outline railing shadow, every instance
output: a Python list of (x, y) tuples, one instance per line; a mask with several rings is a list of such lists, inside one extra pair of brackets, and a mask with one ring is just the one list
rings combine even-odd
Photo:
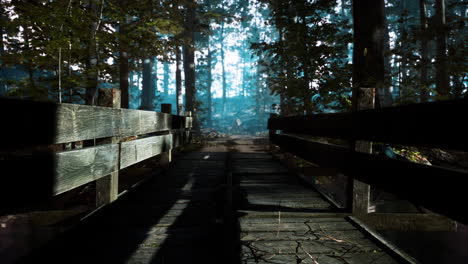
[(164, 192), (163, 188), (171, 183), (174, 190), (181, 190), (188, 180), (179, 179), (174, 183), (164, 174), (158, 175), (145, 184), (136, 188), (115, 202), (100, 210), (83, 221), (75, 228), (63, 234), (46, 246), (36, 250), (31, 254), (19, 261), (19, 263), (36, 263), (42, 260), (48, 263), (84, 263), (91, 262), (114, 263), (126, 263), (133, 253), (137, 251), (151, 232), (153, 226), (157, 224), (171, 208), (179, 198), (179, 192), (174, 192), (172, 196), (150, 195)]
[[(42, 261), (49, 263), (87, 263), (91, 262), (114, 263), (218, 263), (224, 253), (223, 229), (223, 189), (219, 187), (224, 181), (224, 160), (218, 161), (211, 161), (218, 164), (213, 166), (207, 165), (210, 161), (203, 161), (199, 165), (197, 160), (185, 159), (177, 159), (166, 173), (154, 177), (148, 182), (125, 195), (112, 204), (96, 212), (76, 228), (64, 234), (45, 247), (41, 248), (18, 263), (36, 263)], [(216, 153), (210, 153), (205, 155), (221, 155)]]

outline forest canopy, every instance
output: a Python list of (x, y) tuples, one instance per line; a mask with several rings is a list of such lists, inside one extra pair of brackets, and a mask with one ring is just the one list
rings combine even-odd
[[(352, 108), (353, 66), (353, 1), (345, 0), (147, 0), (87, 0), (83, 1), (65, 0), (1, 0), (0, 32), (2, 39), (0, 54), (0, 96), (28, 99), (94, 105), (99, 87), (120, 89), (122, 94), (122, 107), (158, 111), (161, 103), (172, 103), (174, 113), (182, 114), (186, 111), (193, 111), (198, 120), (197, 128), (235, 134), (265, 133), (268, 114), (295, 115), (347, 111)], [(382, 22), (384, 65), (382, 81), (376, 84), (377, 91), (376, 102), (378, 107), (467, 97), (467, 50), (468, 36), (466, 26), (467, 2), (460, 0), (379, 0), (384, 6)]]

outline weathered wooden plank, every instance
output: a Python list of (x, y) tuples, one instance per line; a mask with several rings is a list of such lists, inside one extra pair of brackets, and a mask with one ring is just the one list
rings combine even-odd
[(60, 104), (57, 108), (56, 118), (57, 119), (54, 143), (61, 143), (107, 137), (118, 136), (118, 134), (120, 123), (120, 110), (106, 107), (91, 106), (87, 106), (72, 104)]
[(241, 221), (241, 228), (242, 232), (283, 232), (281, 231), (290, 232), (304, 232), (328, 230), (335, 231), (352, 230), (356, 230), (351, 224), (347, 222), (337, 221), (328, 221), (324, 218), (320, 218), (323, 222), (312, 221), (308, 222), (285, 222), (286, 219), (282, 219), (278, 223), (278, 220), (274, 218), (275, 222), (269, 222), (249, 223)]
[[(348, 185), (351, 189), (348, 193), (348, 207), (352, 209), (353, 214), (358, 215), (363, 215), (369, 213), (370, 199), (370, 191), (371, 189), (369, 185), (360, 181), (355, 178), (348, 178)], [(373, 109), (375, 106), (375, 102), (376, 88), (363, 88), (359, 87), (357, 91), (358, 91), (358, 96), (356, 96), (357, 106), (357, 110), (362, 110)], [(354, 143), (354, 150), (358, 152), (372, 154), (372, 142), (356, 140), (352, 143)]]
[[(172, 129), (172, 122), (174, 118), (180, 120), (177, 128), (191, 128), (192, 117), (178, 117), (167, 114), (149, 111), (126, 109), (118, 109), (106, 107), (70, 104), (59, 104), (0, 98), (0, 112), (4, 123), (8, 125), (9, 129), (0, 131), (1, 138), (9, 140), (0, 142), (0, 148), (22, 145), (27, 146), (38, 144), (56, 144), (108, 137), (124, 137), (168, 130)], [(15, 109), (22, 109), (16, 112)]]
[(380, 264), (390, 264), (403, 263), (393, 259), (392, 257), (385, 252), (378, 251), (374, 252), (360, 252), (356, 253), (352, 252), (333, 254), (327, 253), (321, 254), (305, 252), (305, 249), (298, 248), (298, 253), (282, 254), (279, 252), (267, 252), (254, 250), (246, 245), (243, 245), (241, 255), (242, 263), (249, 264), (259, 264), (282, 263), (315, 263), (338, 264), (348, 263), (353, 264), (371, 263)]
[(172, 142), (173, 134), (165, 135), (155, 136), (121, 143), (120, 169), (122, 169), (146, 159), (153, 157), (162, 153), (168, 151), (172, 148)]
[(269, 211), (271, 212), (265, 211), (260, 211), (242, 210), (238, 210), (239, 218), (274, 218), (278, 219), (279, 217), (286, 218), (307, 218), (311, 219), (318, 218), (344, 218), (351, 215), (350, 213), (328, 212), (318, 212), (314, 213), (308, 212), (287, 212)]
[(54, 157), (55, 165), (55, 184), (53, 190), (55, 195), (59, 194), (72, 189), (110, 174), (117, 170), (118, 154), (118, 144), (107, 144), (107, 145), (61, 152), (56, 153)]
[(456, 222), (443, 216), (434, 214), (412, 213), (369, 213), (371, 214), (357, 216), (359, 219), (375, 229), (382, 230), (389, 230), (412, 231), (416, 230), (419, 231), (428, 231), (432, 232), (437, 231), (448, 231), (452, 232), (457, 230), (457, 226)]
[(349, 113), (320, 114), (309, 116), (281, 117), (268, 119), (268, 128), (272, 130), (281, 130), (292, 133), (303, 133), (315, 136), (342, 138), (409, 145), (455, 149), (468, 151), (468, 143), (466, 137), (468, 131), (466, 127), (460, 126), (460, 117), (468, 116), (468, 99), (461, 100), (442, 101), (368, 110), (363, 110)]
[[(395, 194), (427, 208), (435, 212), (449, 217), (463, 223), (468, 223), (468, 217), (459, 209), (464, 207), (465, 196), (468, 179), (466, 172), (459, 171), (398, 160), (376, 155), (357, 152), (338, 146), (310, 141), (296, 137), (284, 135), (273, 135), (272, 142), (302, 158), (325, 167), (336, 167), (348, 175), (368, 184), (374, 185), (381, 189)], [(441, 190), (451, 190), (443, 195), (433, 195)]]
[[(105, 205), (114, 201), (118, 198), (119, 175), (119, 171), (117, 170), (108, 175), (96, 180), (96, 206), (99, 207)], [(121, 90), (117, 89), (99, 89), (99, 93), (98, 102), (99, 105), (105, 107), (120, 108), (121, 102)], [(120, 143), (119, 137), (111, 137), (106, 140), (101, 140), (101, 144), (111, 143), (112, 144), (116, 144)]]

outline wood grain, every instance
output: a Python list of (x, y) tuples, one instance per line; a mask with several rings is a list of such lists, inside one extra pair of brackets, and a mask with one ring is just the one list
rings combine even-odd
[(344, 113), (319, 114), (303, 116), (283, 117), (271, 118), (268, 122), (268, 130), (281, 130), (288, 133), (306, 134), (316, 136), (348, 139), (353, 140), (365, 140), (369, 141), (428, 147), (445, 148), (466, 151), (468, 150), (468, 142), (466, 138), (468, 131), (466, 126), (461, 126), (462, 121), (461, 117), (468, 115), (468, 99), (422, 103), (375, 109), (370, 109)]
[(117, 170), (118, 154), (118, 144), (109, 144), (95, 147), (59, 152), (55, 153), (55, 184), (53, 190), (54, 194), (56, 195), (72, 189), (110, 174)]
[[(0, 131), (1, 138), (8, 139), (0, 143), (0, 148), (4, 149), (21, 146), (32, 146), (38, 144), (57, 144), (109, 137), (123, 137), (141, 135), (149, 133), (165, 131), (172, 129), (191, 128), (192, 117), (175, 116), (163, 113), (148, 111), (72, 104), (57, 104), (46, 102), (37, 102), (4, 98), (0, 98), (0, 111), (4, 123), (10, 129)], [(173, 119), (178, 121), (173, 128)]]
[(168, 151), (172, 148), (172, 142), (173, 134), (168, 134), (170, 135), (165, 135), (150, 137), (132, 141), (125, 142), (121, 143), (121, 154), (120, 169), (122, 169), (139, 162), (144, 160), (155, 156)]

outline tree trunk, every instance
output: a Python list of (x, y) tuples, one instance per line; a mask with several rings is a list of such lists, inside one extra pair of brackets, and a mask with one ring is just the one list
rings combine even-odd
[[(89, 24), (88, 55), (86, 66), (86, 75), (87, 81), (86, 86), (85, 103), (88, 105), (94, 105), (97, 103), (98, 87), (98, 74), (99, 76), (98, 67), (98, 57), (97, 46), (96, 35), (98, 28), (98, 21), (94, 20)], [(88, 9), (93, 18), (99, 17), (98, 8), (94, 0), (89, 0)]]
[(169, 92), (169, 78), (170, 72), (169, 63), (165, 61), (163, 63), (163, 69), (164, 73), (163, 78), (163, 90), (165, 100), (168, 96)]
[(213, 61), (212, 51), (209, 44), (209, 38), (208, 41), (208, 47), (207, 68), (208, 66), (207, 73), (207, 125), (208, 127), (212, 127), (212, 59)]
[(226, 75), (225, 62), (224, 43), (224, 21), (221, 26), (221, 47), (220, 52), (222, 68), (222, 113), (224, 114), (226, 113), (227, 95), (227, 86)]
[(185, 35), (187, 43), (183, 49), (183, 60), (185, 80), (185, 111), (192, 111), (194, 119), (193, 124), (194, 129), (198, 129), (198, 125), (196, 119), (195, 107), (196, 99), (196, 86), (195, 63), (195, 40), (194, 35), (195, 25), (196, 7), (196, 2), (192, 0), (186, 8), (185, 25)]
[[(466, 36), (467, 32), (466, 26), (458, 28), (456, 35), (453, 39), (451, 44), (455, 47), (449, 48), (452, 54), (449, 53), (449, 59), (455, 58), (456, 59), (463, 57), (466, 51), (462, 48), (466, 45), (464, 41), (464, 36)], [(461, 99), (464, 88), (464, 81), (466, 77), (466, 72), (462, 70), (458, 70), (457, 72), (451, 73), (452, 77), (453, 85), (453, 99)], [(466, 14), (467, 4), (460, 4), (458, 8), (453, 10), (454, 15), (458, 17), (457, 10), (460, 14), (457, 23), (464, 23), (466, 20)]]
[(436, 90), (439, 97), (445, 98), (449, 97), (450, 91), (448, 73), (448, 69), (446, 52), (447, 48), (446, 32), (445, 5), (445, 0), (435, 0), (436, 18), (436, 36), (437, 41), (436, 70)]
[(144, 59), (143, 64), (143, 83), (141, 99), (141, 104), (140, 109), (145, 110), (155, 111), (156, 106), (155, 105), (155, 98), (156, 86), (157, 78), (155, 70), (155, 61), (153, 57)]
[(425, 102), (429, 99), (429, 95), (428, 68), (429, 63), (428, 48), (428, 41), (427, 34), (428, 26), (427, 11), (426, 0), (419, 0), (420, 14), (420, 20), (421, 32), (424, 34), (420, 42), (421, 58), (420, 84), (420, 102)]
[(346, 11), (345, 4), (346, 0), (341, 0), (341, 2), (340, 15), (343, 17), (347, 16)]
[[(382, 95), (382, 99), (378, 101), (378, 106), (383, 107), (388, 107), (392, 106), (394, 102), (393, 97), (392, 91), (391, 68), (390, 59), (388, 55), (384, 55), (384, 84), (381, 90), (380, 89)], [(384, 30), (385, 28), (384, 37), (384, 54), (390, 54), (390, 42), (389, 29), (385, 12), (384, 13)]]
[(408, 64), (408, 51), (406, 48), (408, 44), (406, 41), (408, 40), (408, 28), (407, 24), (408, 16), (407, 0), (400, 0), (401, 8), (400, 18), (402, 22), (399, 24), (401, 34), (400, 37), (400, 46), (401, 56), (400, 67), (401, 81), (399, 86), (400, 90), (400, 94), (408, 94), (407, 92), (411, 87), (408, 86), (408, 73), (407, 75), (409, 69)]
[[(1, 61), (0, 59), (0, 94), (5, 94), (7, 91), (6, 81), (5, 70), (5, 66), (2, 59)], [(5, 15), (5, 11), (3, 6), (4, 5), (0, 6), (0, 36), (2, 36), (6, 33), (4, 25), (6, 25), (7, 19)], [(0, 56), (1, 58), (4, 54), (5, 50), (5, 45), (2, 38), (0, 46)]]
[(176, 81), (176, 103), (177, 115), (181, 115), (182, 113), (182, 87), (181, 68), (181, 54), (180, 47), (176, 47), (176, 75), (175, 77)]
[(128, 49), (128, 45), (125, 40), (126, 30), (126, 24), (127, 22), (125, 18), (120, 22), (120, 27), (119, 29), (121, 38), (119, 44), (119, 87), (121, 91), (121, 108), (129, 108), (129, 68)]
[[(312, 93), (310, 87), (311, 78), (310, 77), (310, 70), (311, 68), (310, 61), (307, 56), (302, 57), (303, 70), (304, 80), (304, 84), (303, 91), (304, 95), (303, 99), (305, 114), (312, 114)], [(301, 17), (302, 23), (302, 27), (303, 33), (302, 40), (301, 40), (304, 45), (303, 48), (305, 50), (305, 54), (308, 54), (308, 47), (307, 43), (308, 35), (308, 28), (306, 19), (305, 15)]]
[(353, 109), (357, 110), (357, 105), (360, 99), (360, 88), (372, 88), (381, 89), (384, 84), (384, 55), (385, 25), (384, 21), (385, 13), (385, 7), (384, 0), (353, 0), (354, 34), (353, 67)]

